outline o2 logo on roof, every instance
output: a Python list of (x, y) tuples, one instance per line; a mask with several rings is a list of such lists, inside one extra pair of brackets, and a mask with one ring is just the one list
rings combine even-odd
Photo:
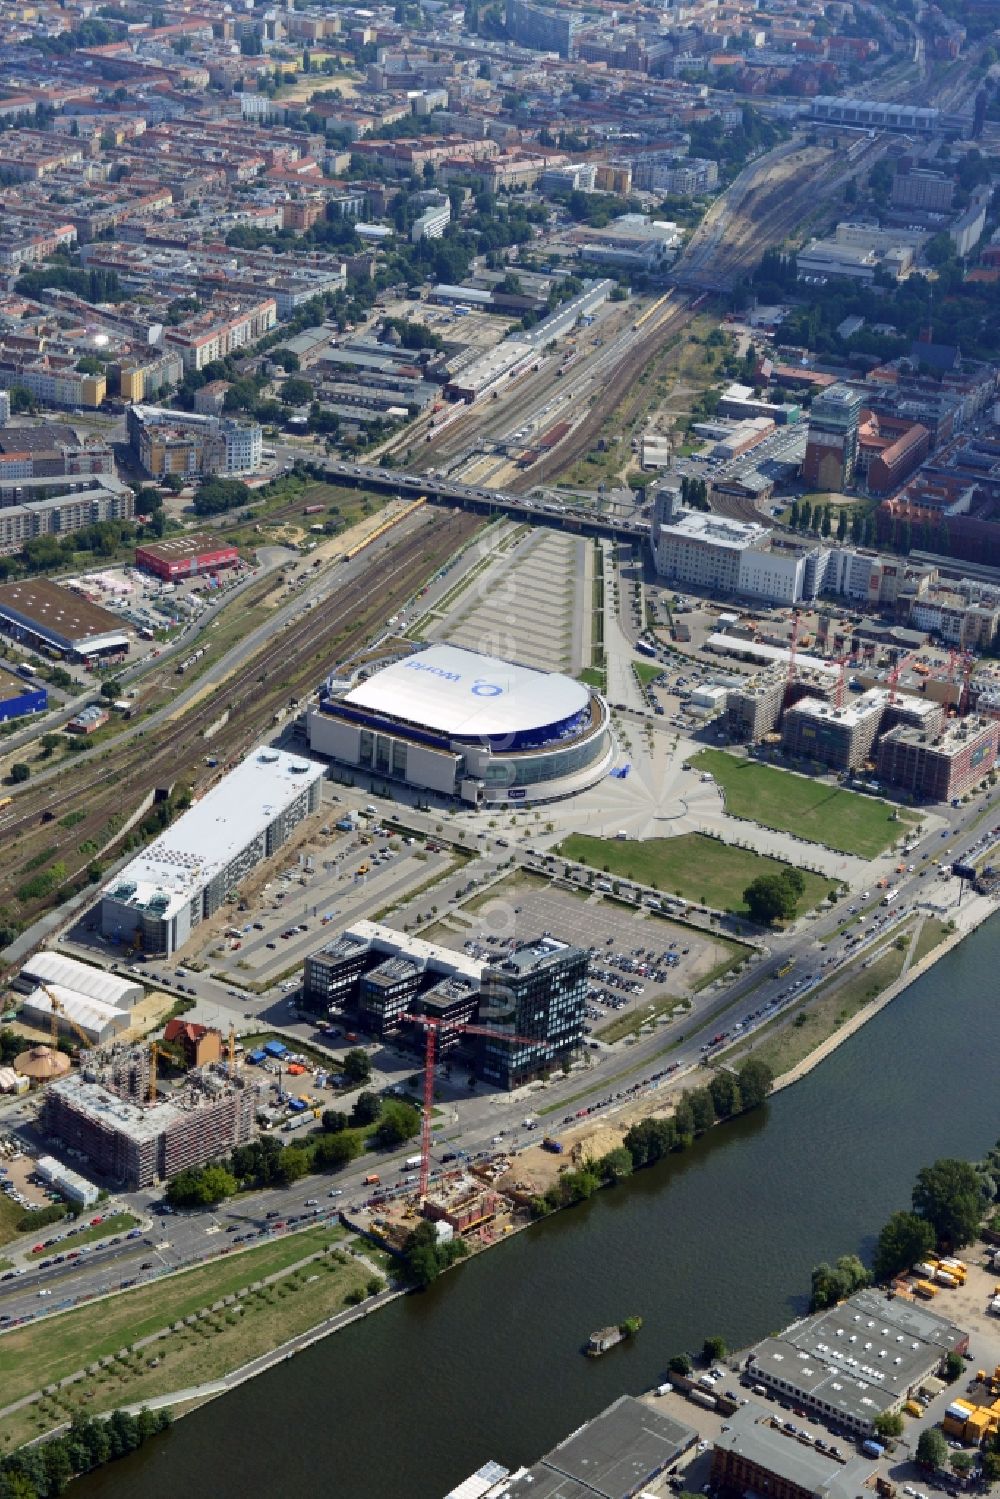
[(480, 679), (477, 679), (473, 684), (470, 690), (472, 694), (480, 697), (493, 698), (503, 694), (504, 688), (498, 684)]

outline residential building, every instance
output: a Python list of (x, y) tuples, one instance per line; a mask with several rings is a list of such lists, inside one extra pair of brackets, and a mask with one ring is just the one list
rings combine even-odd
[(541, 51), (556, 52), (562, 59), (574, 56), (574, 40), (582, 22), (582, 17), (564, 8), (560, 9), (533, 3), (529, 0), (506, 0), (506, 27), (509, 38), (522, 46)]
[(898, 725), (883, 735), (878, 748), (878, 773), (887, 783), (909, 790), (916, 799), (945, 803), (963, 794), (985, 777), (995, 764), (1000, 746), (1000, 721), (974, 715), (953, 721), (935, 735), (911, 725)]
[(858, 448), (858, 436), (863, 400), (861, 393), (848, 385), (840, 383), (829, 387), (815, 398), (810, 411), (806, 452), (802, 472), (803, 482), (813, 490), (839, 491), (849, 488), (853, 481)]
[(678, 509), (673, 491), (660, 491), (657, 497), (652, 534), (656, 568), (659, 575), (667, 581), (699, 587), (719, 593), (741, 592), (740, 579), (743, 554), (753, 548), (762, 549), (770, 534), (768, 528), (755, 522), (742, 522), (710, 513)]
[(422, 239), (437, 239), (442, 237), (451, 217), (450, 203), (446, 200), (443, 204), (428, 206), (411, 225), (411, 241), (416, 242)]
[(142, 468), (155, 479), (169, 475), (192, 476), (203, 474), (233, 475), (257, 473), (263, 461), (263, 430), (258, 422), (234, 417), (220, 418), (142, 404), (130, 406), (126, 415), (131, 449)]
[[(5, 497), (0, 503), (0, 554), (10, 554), (22, 550), (27, 541), (46, 535), (62, 536), (98, 522), (132, 518), (135, 512), (134, 491), (115, 478), (105, 477), (58, 484), (49, 479), (25, 480), (14, 486), (14, 492), (23, 495), (22, 503), (8, 503)], [(45, 498), (35, 498), (35, 493), (42, 494), (46, 491), (58, 491)]]
[(910, 167), (904, 171), (901, 162), (892, 180), (891, 201), (894, 207), (914, 208), (926, 212), (947, 212), (952, 206), (955, 188), (955, 180), (941, 172)]

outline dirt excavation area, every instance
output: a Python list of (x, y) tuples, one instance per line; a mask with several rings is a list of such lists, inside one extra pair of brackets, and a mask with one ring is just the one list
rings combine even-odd
[[(539, 1196), (557, 1181), (561, 1172), (590, 1160), (596, 1160), (622, 1144), (625, 1134), (632, 1125), (644, 1119), (671, 1117), (679, 1093), (672, 1089), (669, 1095), (650, 1087), (624, 1102), (616, 1109), (574, 1119), (571, 1125), (564, 1122), (573, 1109), (569, 1104), (564, 1113), (540, 1119), (537, 1126), (538, 1141), (519, 1152), (512, 1160), (509, 1169), (497, 1182), (501, 1190), (513, 1189)], [(705, 1086), (713, 1075), (709, 1070), (699, 1067), (683, 1076), (684, 1086), (692, 1089)], [(564, 1148), (560, 1154), (543, 1148), (542, 1139), (556, 1139)]]

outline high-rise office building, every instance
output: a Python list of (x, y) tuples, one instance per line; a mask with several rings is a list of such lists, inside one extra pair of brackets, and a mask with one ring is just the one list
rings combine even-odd
[(861, 394), (844, 383), (836, 383), (815, 398), (810, 411), (806, 451), (802, 471), (803, 479), (810, 488), (823, 491), (838, 491), (850, 486), (853, 480), (858, 448), (858, 432), (863, 402)]
[(521, 945), (483, 971), (480, 990), (479, 1023), (492, 1031), (509, 1032), (509, 1036), (480, 1037), (476, 1071), (488, 1081), (509, 1088), (517, 1087), (555, 1065), (571, 1059), (583, 1040), (589, 956), (585, 950), (546, 937)]

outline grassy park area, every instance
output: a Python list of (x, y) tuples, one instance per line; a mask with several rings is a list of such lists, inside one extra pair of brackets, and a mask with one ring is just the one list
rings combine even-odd
[[(374, 1289), (371, 1268), (334, 1245), (346, 1235), (338, 1228), (322, 1228), (295, 1234), (258, 1248), (7, 1334), (0, 1345), (0, 1382), (7, 1403), (44, 1390), (48, 1392), (0, 1422), (0, 1446), (7, 1449), (59, 1424), (77, 1409), (98, 1412), (212, 1381), (317, 1325)], [(54, 1382), (82, 1371), (84, 1377), (57, 1391)], [(139, 1349), (134, 1344), (155, 1334), (155, 1341)]]
[(696, 754), (690, 762), (698, 771), (710, 773), (720, 785), (728, 813), (776, 830), (791, 832), (832, 849), (870, 859), (877, 856), (904, 833), (912, 817), (882, 801), (751, 760), (745, 760), (722, 751), (708, 749)]
[(651, 684), (663, 674), (664, 668), (660, 663), (644, 660), (633, 660), (632, 667), (640, 686), (645, 687)]
[[(605, 839), (573, 833), (559, 846), (558, 853), (616, 877), (633, 880), (693, 902), (726, 911), (744, 914), (743, 891), (758, 876), (779, 874), (789, 867), (781, 862), (698, 834), (686, 834), (676, 838), (640, 840)], [(817, 905), (829, 891), (832, 881), (804, 871), (805, 888), (798, 914)]]

